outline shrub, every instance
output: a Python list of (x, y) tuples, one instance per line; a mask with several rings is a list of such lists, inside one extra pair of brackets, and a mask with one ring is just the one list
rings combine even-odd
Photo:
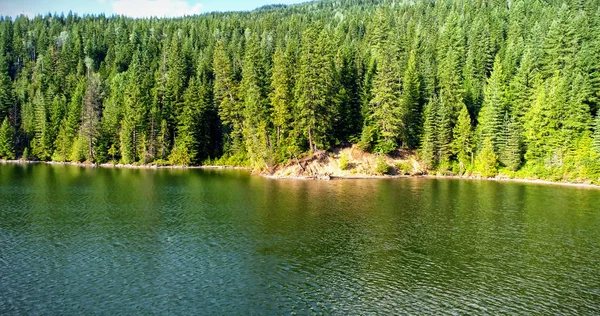
[(381, 175), (385, 175), (390, 173), (390, 167), (382, 156), (379, 156), (377, 160), (376, 166), (375, 169), (376, 173)]
[(339, 166), (341, 170), (345, 170), (349, 169), (349, 160), (346, 154), (341, 154), (339, 161)]
[(440, 161), (437, 167), (437, 175), (446, 176), (451, 174), (451, 170), (452, 166), (450, 161), (448, 159), (444, 159)]
[(405, 162), (397, 163), (396, 166), (398, 170), (398, 173), (402, 175), (409, 175), (413, 173), (413, 168), (412, 164), (409, 161)]

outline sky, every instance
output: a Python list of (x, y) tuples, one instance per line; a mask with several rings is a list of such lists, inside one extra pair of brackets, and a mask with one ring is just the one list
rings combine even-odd
[(165, 17), (173, 17), (217, 11), (236, 11), (251, 10), (268, 4), (291, 4), (304, 2), (308, 0), (78, 0), (0, 0), (0, 15), (13, 17), (23, 14), (33, 18), (36, 14), (57, 13), (62, 13), (66, 14), (71, 11), (80, 15), (87, 14), (97, 14), (104, 13), (109, 16), (114, 14), (135, 17), (148, 17), (152, 16)]

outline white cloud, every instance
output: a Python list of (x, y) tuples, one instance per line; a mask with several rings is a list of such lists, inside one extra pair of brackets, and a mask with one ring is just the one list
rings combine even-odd
[(192, 6), (187, 2), (182, 0), (115, 0), (111, 5), (113, 13), (119, 15), (123, 15), (135, 18), (150, 17), (175, 17), (198, 14), (203, 12), (203, 6), (200, 2)]

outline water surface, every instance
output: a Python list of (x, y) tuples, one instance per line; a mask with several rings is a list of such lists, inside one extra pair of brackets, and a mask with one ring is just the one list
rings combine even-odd
[(330, 182), (262, 179), (240, 171), (102, 169), (41, 165), (0, 165), (0, 315), (42, 314), (207, 314), (211, 315), (288, 314), (374, 314), (404, 313), (465, 314), (600, 314), (600, 190), (553, 186), (440, 179), (348, 180)]

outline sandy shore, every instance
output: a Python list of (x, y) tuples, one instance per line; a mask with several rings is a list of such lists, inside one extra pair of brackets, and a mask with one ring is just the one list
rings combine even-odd
[[(259, 175), (268, 179), (293, 180), (318, 180), (322, 181), (337, 180), (369, 180), (418, 178), (427, 179), (455, 179), (477, 181), (511, 182), (532, 184), (545, 185), (554, 185), (594, 189), (600, 189), (600, 185), (585, 183), (559, 182), (536, 179), (527, 179), (500, 177), (492, 178), (485, 178), (469, 176), (447, 176), (425, 175), (391, 175), (381, 176), (360, 174), (349, 176), (331, 176), (327, 175), (313, 176), (288, 176), (261, 174)], [(251, 171), (251, 168), (230, 166), (169, 166), (147, 165), (115, 164), (107, 163), (103, 164), (65, 162), (24, 161), (22, 160), (0, 160), (0, 164), (37, 164), (60, 165), (68, 165), (81, 167), (100, 168), (150, 169), (202, 169), (225, 170), (238, 170)]]
[(263, 174), (262, 176), (269, 179), (277, 179), (284, 180), (288, 179), (295, 180), (371, 180), (394, 179), (451, 179), (477, 181), (513, 182), (518, 183), (522, 183), (542, 185), (569, 186), (570, 187), (596, 189), (600, 190), (600, 185), (585, 183), (558, 182), (536, 179), (504, 178), (506, 177), (486, 178), (467, 176), (447, 176), (425, 175), (402, 175), (384, 176), (364, 175), (342, 176), (316, 176), (312, 177), (302, 176), (281, 176), (265, 175)]

